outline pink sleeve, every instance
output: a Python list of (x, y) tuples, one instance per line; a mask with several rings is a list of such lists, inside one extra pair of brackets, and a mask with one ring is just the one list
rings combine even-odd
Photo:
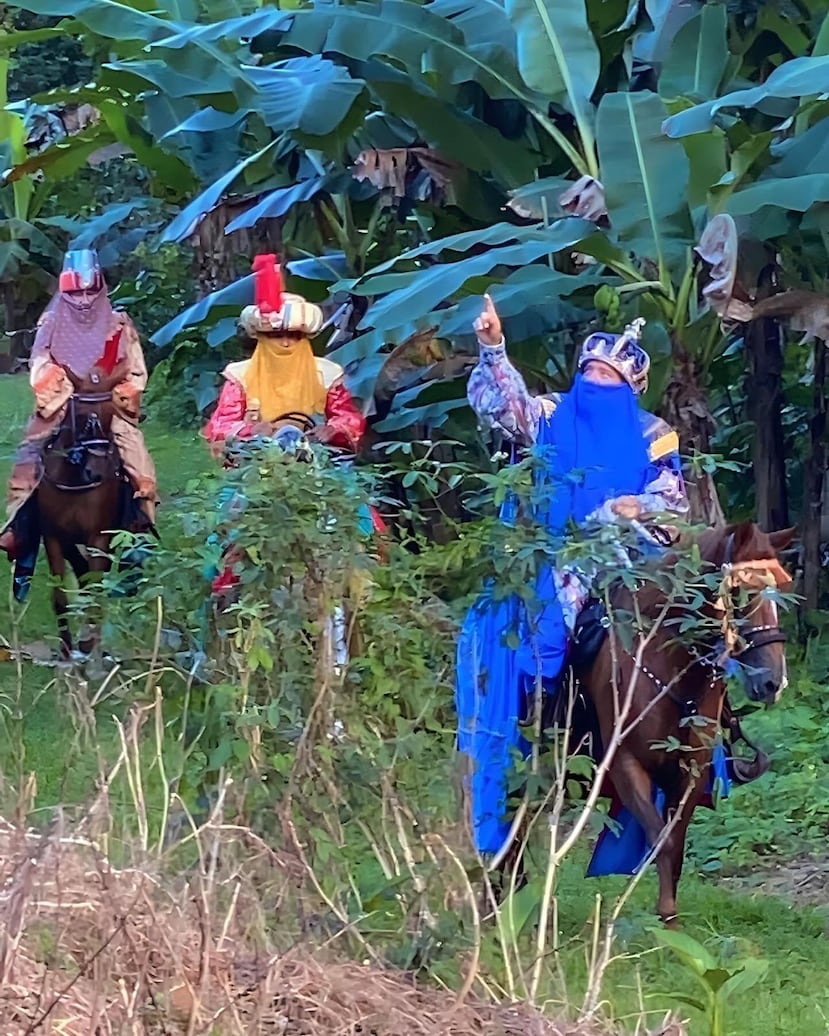
[(325, 410), (326, 424), (337, 433), (331, 440), (331, 445), (338, 446), (356, 451), (364, 434), (367, 422), (365, 417), (357, 406), (350, 392), (342, 381), (340, 379), (332, 385), (327, 394)]
[(202, 433), (205, 439), (210, 443), (222, 443), (231, 438), (248, 438), (252, 427), (244, 419), (246, 407), (246, 396), (243, 388), (238, 382), (228, 379), (223, 385), (217, 406)]

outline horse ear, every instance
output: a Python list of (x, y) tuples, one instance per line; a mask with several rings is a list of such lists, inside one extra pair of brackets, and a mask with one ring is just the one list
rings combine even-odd
[(797, 534), (797, 527), (794, 526), (790, 528), (770, 533), (769, 538), (772, 546), (778, 553), (788, 548), (794, 540)]
[(748, 547), (754, 538), (756, 531), (756, 527), (752, 521), (748, 520), (737, 523), (734, 527), (733, 532), (734, 539), (733, 546), (733, 550), (735, 554)]

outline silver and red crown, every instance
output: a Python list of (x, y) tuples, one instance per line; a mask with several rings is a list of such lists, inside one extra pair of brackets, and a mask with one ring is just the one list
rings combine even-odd
[(627, 325), (621, 335), (603, 331), (595, 332), (588, 336), (583, 343), (578, 362), (578, 370), (582, 371), (590, 361), (599, 361), (611, 367), (621, 375), (638, 396), (647, 389), (650, 358), (640, 343), (641, 333), (646, 321), (642, 318), (637, 318), (631, 324)]

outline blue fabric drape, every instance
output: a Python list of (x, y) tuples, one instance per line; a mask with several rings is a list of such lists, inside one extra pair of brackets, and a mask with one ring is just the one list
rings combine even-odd
[[(540, 421), (536, 450), (542, 464), (537, 471), (535, 517), (555, 535), (564, 533), (569, 523), (579, 523), (608, 500), (622, 495), (639, 495), (647, 485), (651, 466), (642, 430), (641, 413), (635, 394), (627, 384), (609, 385), (592, 383), (579, 373), (570, 392), (564, 395), (552, 416)], [(540, 570), (536, 584), (537, 612), (533, 619), (533, 631), (519, 648), (519, 665), (523, 673), (534, 678), (539, 668), (544, 679), (551, 682), (561, 673), (566, 657), (567, 631), (561, 607), (557, 598), (552, 566), (546, 565)]]
[(598, 385), (577, 374), (572, 390), (565, 395), (550, 418), (543, 418), (540, 423), (536, 449), (543, 463), (537, 481), (543, 492), (534, 516), (556, 534), (564, 533), (569, 522), (579, 523), (609, 499), (624, 495), (638, 495), (647, 485), (650, 462), (641, 424), (641, 412), (635, 395), (628, 385)]
[(474, 765), (467, 790), (471, 797), (473, 831), (476, 848), (482, 853), (498, 853), (508, 835), (510, 824), (507, 818), (507, 775), (512, 767), (516, 753), (526, 757), (531, 745), (522, 737), (519, 722), (521, 699), (515, 650), (505, 642), (508, 634), (519, 635), (523, 617), (522, 601), (515, 595), (496, 601), (491, 583), (469, 611), (460, 633), (457, 652), (456, 704), (459, 718), (458, 749), (469, 756)]

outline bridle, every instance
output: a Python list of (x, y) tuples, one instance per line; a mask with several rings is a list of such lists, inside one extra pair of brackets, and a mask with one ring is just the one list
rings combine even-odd
[[(77, 404), (97, 405), (111, 401), (111, 392), (98, 392), (96, 393), (73, 393), (68, 402), (67, 416), (46, 449), (51, 455), (62, 454), (70, 465), (79, 466), (85, 463), (88, 454), (106, 459), (112, 456), (115, 451), (114, 441), (105, 435), (98, 413), (94, 411), (87, 415), (86, 424), (80, 433), (76, 435), (77, 423)], [(98, 487), (103, 480), (79, 485), (67, 485), (48, 476), (48, 467), (44, 466), (43, 479), (63, 492), (86, 492)], [(66, 429), (71, 430), (72, 442), (68, 448), (56, 451), (54, 444)]]
[[(726, 543), (724, 559), (721, 567), (722, 579), (715, 605), (716, 612), (722, 612), (722, 625), (724, 649), (720, 664), (731, 658), (735, 659), (757, 649), (776, 643), (786, 643), (787, 639), (778, 622), (754, 625), (742, 630), (738, 628), (733, 599), (733, 592), (739, 588), (762, 590), (785, 585), (792, 580), (776, 557), (733, 562), (734, 536), (731, 532)], [(777, 619), (777, 609), (773, 602), (769, 602)]]
[[(728, 661), (742, 657), (754, 650), (776, 643), (786, 644), (787, 638), (778, 623), (760, 624), (739, 630), (732, 594), (736, 589), (743, 588), (761, 590), (790, 583), (790, 577), (776, 557), (734, 562), (733, 557), (735, 537), (732, 532), (727, 539), (723, 563), (721, 567), (722, 579), (714, 605), (715, 611), (722, 614), (722, 643), (711, 655), (703, 656), (694, 649), (695, 663), (712, 669), (711, 686), (720, 680)], [(680, 709), (685, 719), (699, 714), (699, 705), (696, 700), (679, 695), (646, 665), (640, 663), (640, 668), (661, 694), (667, 695)], [(777, 610), (773, 600), (768, 602), (777, 617)]]

